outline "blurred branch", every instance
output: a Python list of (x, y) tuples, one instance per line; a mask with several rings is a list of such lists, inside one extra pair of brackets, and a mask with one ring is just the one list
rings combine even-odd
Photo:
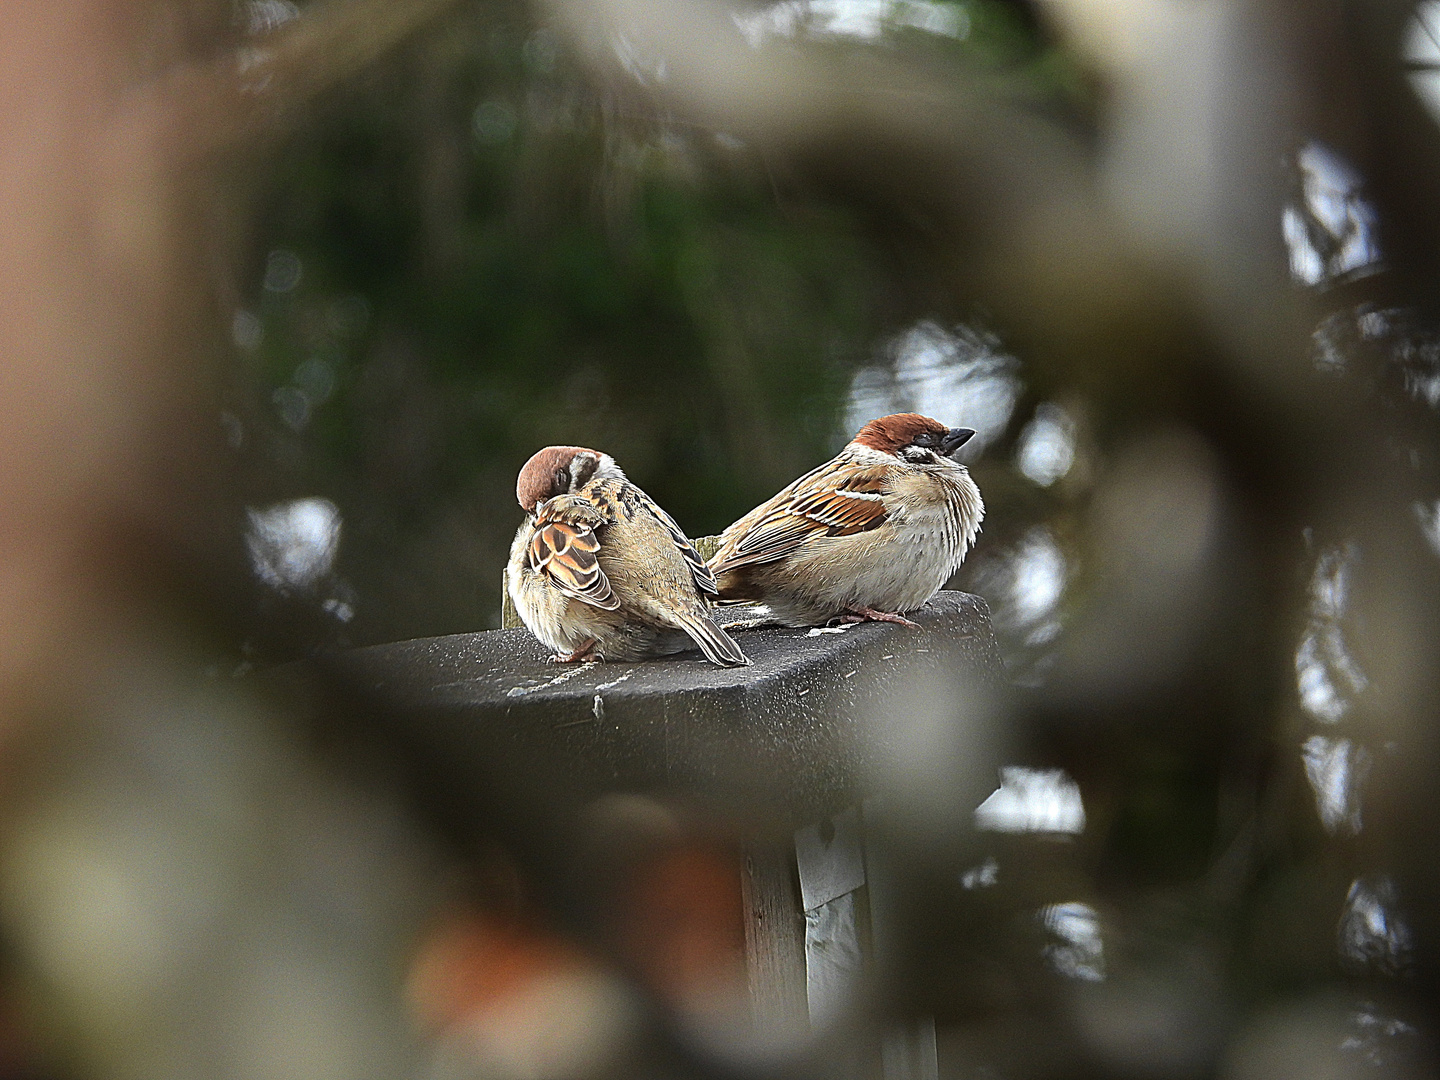
[(1175, 314), (1193, 309), (1177, 275), (1157, 272), (1157, 255), (1137, 247), (1098, 183), (1095, 149), (1029, 104), (1012, 99), (985, 73), (968, 67), (927, 68), (898, 50), (847, 50), (779, 38), (752, 47), (719, 5), (609, 0), (563, 3), (548, 0), (541, 7), (602, 73), (642, 89), (665, 110), (747, 141), (769, 160), (787, 163), (801, 176), (888, 212), (930, 250), (953, 297), (984, 304), (1028, 357), (1037, 378), (1128, 379), (1147, 370), (1145, 359), (1171, 350)]
[(303, 9), (302, 14), (278, 30), (201, 62), (183, 65), (149, 87), (141, 95), (139, 112), (155, 116), (171, 136), (171, 147), (188, 159), (225, 151), (278, 134), (299, 108), (359, 73), (454, 7), (458, 0), (322, 0)]
[[(942, 157), (962, 171), (968, 194), (984, 194), (1008, 205), (1043, 197), (1086, 203), (1086, 161), (1082, 146), (1039, 118), (997, 103), (992, 93), (961, 73), (946, 71), (943, 78), (918, 70), (898, 56), (840, 54), (781, 42), (752, 48), (718, 6), (709, 4), (640, 3), (635, 0), (588, 0), (584, 4), (547, 1), (542, 7), (568, 32), (598, 69), (637, 80), (654, 98), (690, 119), (772, 150), (812, 150), (840, 141), (872, 140), (883, 158), (885, 147), (901, 149), (919, 159)], [(977, 206), (975, 216), (998, 223), (1004, 216), (1000, 205)], [(896, 178), (924, 193), (927, 176)]]

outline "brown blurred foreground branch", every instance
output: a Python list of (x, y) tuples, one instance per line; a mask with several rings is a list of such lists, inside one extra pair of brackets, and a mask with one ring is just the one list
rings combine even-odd
[(457, 4), (457, 0), (326, 0), (306, 7), (301, 15), (263, 37), (247, 41), (206, 60), (186, 64), (162, 77), (146, 92), (176, 138), (175, 149), (189, 156), (236, 148), (254, 140), (277, 136), (304, 105), (364, 70)]
[(211, 379), (224, 319), (216, 310), (235, 229), (225, 201), (234, 195), (210, 171), (223, 154), (258, 149), (258, 140), (281, 133), (304, 104), (355, 74), (447, 9), (453, 0), (340, 0), (312, 5), (267, 36), (239, 39), (230, 3), (130, 5), (100, 0), (73, 0), (17, 11), (0, 37), (0, 138), (9, 149), (0, 167), (0, 197), (8, 208), (0, 232), (7, 259), (0, 276), (0, 346), (7, 359), (0, 380), (0, 653), (0, 726), (53, 695), (88, 644), (104, 636), (108, 610), (121, 628), (133, 619), (120, 611), (142, 591), (155, 601), (153, 582), (137, 590), (135, 581), (218, 522), (225, 484), (217, 482), (215, 404)]

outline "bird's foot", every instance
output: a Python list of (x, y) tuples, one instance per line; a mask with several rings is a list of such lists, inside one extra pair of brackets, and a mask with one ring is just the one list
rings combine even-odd
[(842, 623), (858, 623), (868, 621), (876, 621), (893, 623), (919, 629), (918, 624), (897, 613), (879, 611), (871, 608), (861, 607), (850, 610), (838, 617), (837, 622)]
[(572, 663), (580, 661), (593, 659), (592, 653), (598, 642), (593, 639), (569, 655), (557, 654), (548, 657), (548, 663)]

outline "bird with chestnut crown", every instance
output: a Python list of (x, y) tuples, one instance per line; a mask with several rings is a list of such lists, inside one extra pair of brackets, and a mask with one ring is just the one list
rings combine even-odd
[(984, 508), (980, 492), (965, 467), (950, 456), (976, 433), (913, 412), (885, 416), (866, 424), (836, 457), (800, 477), (727, 528), (710, 563), (722, 601), (757, 601), (767, 606), (778, 623), (794, 626), (874, 620), (916, 625), (903, 614), (917, 610), (932, 598), (961, 564), (980, 529)]
[(589, 659), (620, 661), (666, 656), (697, 645), (708, 660), (727, 667), (751, 662), (711, 615), (707, 601), (718, 593), (713, 576), (676, 522), (625, 475), (610, 455), (582, 447), (550, 446), (533, 455), (517, 477), (517, 499), (526, 516), (513, 542), (506, 573), (506, 588), (524, 625), (563, 663)]

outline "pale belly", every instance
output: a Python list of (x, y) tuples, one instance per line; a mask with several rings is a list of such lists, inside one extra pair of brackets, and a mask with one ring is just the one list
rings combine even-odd
[(794, 555), (785, 569), (785, 583), (770, 605), (777, 615), (810, 621), (861, 607), (890, 612), (914, 611), (936, 594), (956, 568), (959, 554), (947, 543), (942, 521), (900, 535), (886, 531), (847, 537), (816, 539)]
[(593, 658), (614, 661), (636, 660), (673, 654), (694, 646), (684, 632), (626, 617), (623, 611), (605, 611), (567, 596), (534, 573), (522, 568), (509, 570), (507, 584), (518, 614), (534, 636), (557, 655), (568, 656), (594, 642)]

